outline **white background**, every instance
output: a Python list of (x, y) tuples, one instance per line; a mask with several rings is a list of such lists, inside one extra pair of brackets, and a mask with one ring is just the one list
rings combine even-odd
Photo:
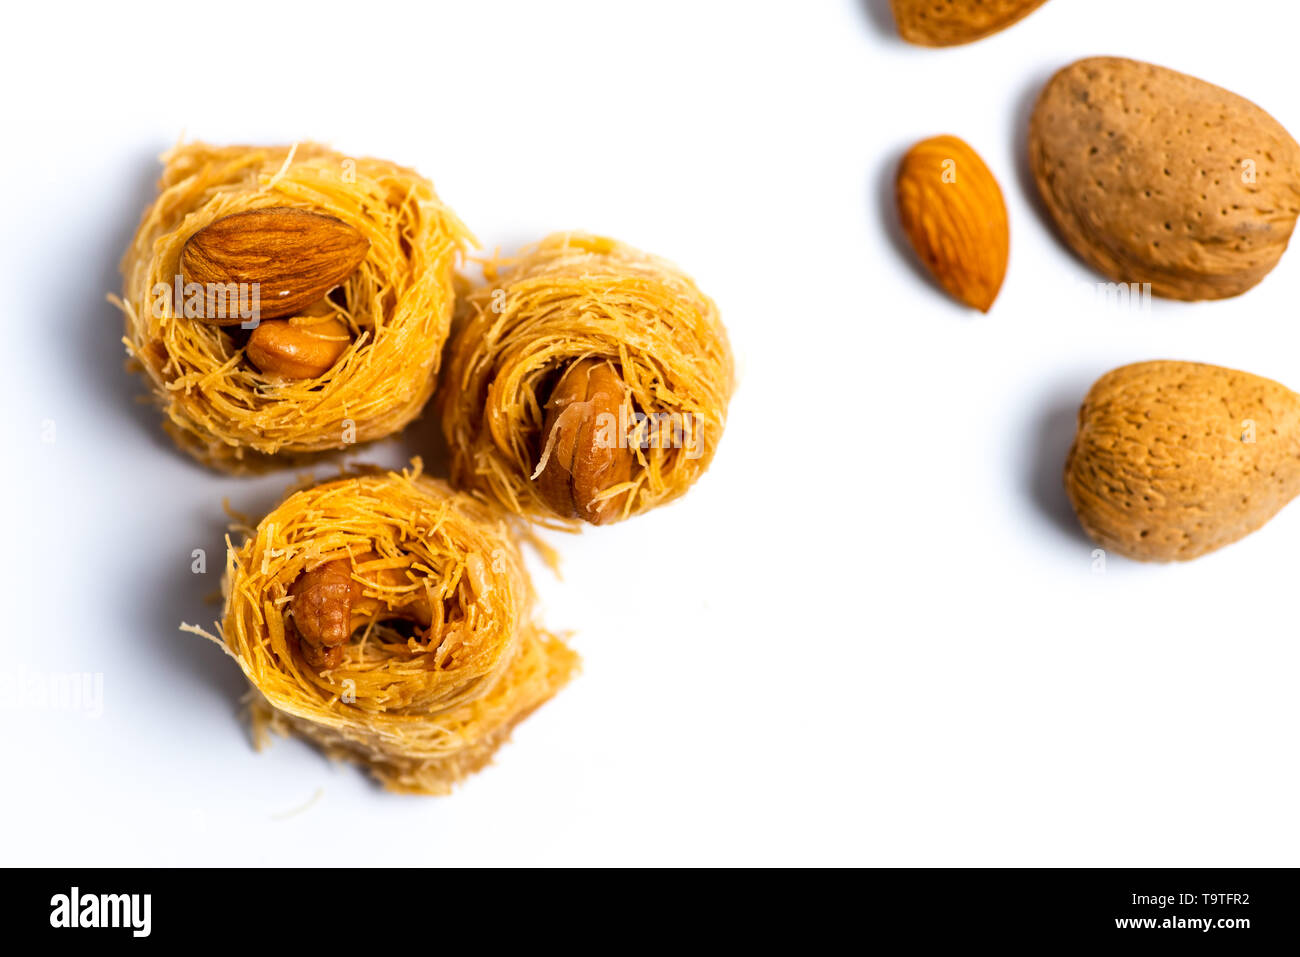
[[(1080, 56), (1116, 52), (1184, 69), (1256, 100), (1293, 130), (1300, 130), (1293, 2), (1055, 0), (1010, 31), (966, 48), (932, 51), (901, 44), (880, 2), (754, 3), (348, 3), (283, 14), (269, 2), (226, 4), (220, 17), (184, 4), (22, 5), (10, 11), (4, 79), (3, 242), (4, 674), (10, 683), (66, 671), (103, 674), (102, 717), (38, 710), (10, 694), (0, 714), (0, 862), (39, 864), (814, 864), (1291, 865), (1298, 863), (1297, 508), (1241, 543), (1185, 566), (1145, 566), (1114, 558), (1099, 575), (1059, 484), (1076, 406), (1092, 380), (1118, 363), (1160, 357), (1217, 361), (1300, 386), (1300, 252), (1245, 297), (1208, 305), (1156, 302), (1148, 313), (1105, 308), (1082, 293), (1095, 278), (1056, 241), (1032, 202), (1022, 160), (1024, 120), (1035, 93), (1051, 71)], [(392, 796), (292, 739), (255, 754), (237, 712), (243, 679), (217, 649), (176, 629), (182, 621), (212, 624), (222, 558), (223, 496), (242, 511), (264, 511), (295, 476), (233, 479), (208, 472), (173, 451), (123, 366), (120, 317), (102, 300), (159, 172), (155, 157), (183, 135), (220, 142), (322, 139), (346, 151), (388, 157), (423, 170), (486, 246), (510, 249), (562, 227), (602, 231), (680, 262), (721, 305), (739, 358), (740, 385), (716, 465), (683, 502), (619, 526), (563, 537), (564, 581), (534, 569), (548, 625), (575, 631), (584, 674), (521, 728), (492, 767), (445, 800)], [(889, 212), (893, 166), (911, 141), (945, 131), (967, 138), (1002, 181), (1012, 223), (1012, 258), (1003, 294), (987, 317), (958, 308), (924, 279), (899, 245)], [(396, 466), (425, 445), (426, 423), (357, 457)], [(208, 574), (191, 574), (192, 549), (207, 549)]]

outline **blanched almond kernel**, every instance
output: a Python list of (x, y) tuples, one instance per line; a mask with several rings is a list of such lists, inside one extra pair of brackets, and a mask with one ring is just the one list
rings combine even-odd
[(351, 337), (347, 326), (338, 319), (328, 319), (309, 325), (296, 325), (290, 320), (262, 321), (250, 336), (246, 349), (246, 355), (250, 362), (266, 375), (294, 379), (317, 378), (330, 369), (351, 344)]

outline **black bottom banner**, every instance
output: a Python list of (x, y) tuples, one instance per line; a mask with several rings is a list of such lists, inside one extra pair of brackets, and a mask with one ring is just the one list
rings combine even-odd
[(389, 946), (406, 933), (433, 925), (506, 937), (533, 929), (545, 938), (607, 947), (653, 940), (676, 946), (739, 942), (747, 938), (771, 943), (792, 932), (806, 944), (817, 941), (947, 943), (1120, 944), (1226, 948), (1293, 946), (1297, 921), (1295, 870), (1074, 870), (1070, 869), (747, 871), (559, 871), (542, 879), (528, 873), (376, 870), (50, 870), (14, 872), (2, 904), (6, 928), (97, 944), (110, 940), (143, 947), (150, 941), (269, 945), (280, 939), (299, 948), (315, 943), (328, 947)]

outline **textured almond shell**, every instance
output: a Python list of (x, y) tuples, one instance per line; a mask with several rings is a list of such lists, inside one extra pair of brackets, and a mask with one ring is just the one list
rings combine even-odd
[(1007, 28), (1043, 4), (1047, 0), (892, 0), (892, 7), (900, 34), (907, 41), (919, 45), (936, 47), (957, 45), (972, 42)]
[(1009, 255), (1009, 230), (1004, 198), (995, 178), (972, 148), (958, 137), (944, 135), (921, 141), (911, 148), (900, 163), (895, 187), (901, 225), (920, 258), (946, 291), (961, 302), (986, 312), (995, 300), (1004, 279)]
[(1107, 373), (1093, 385), (1080, 408), (1077, 433), (1065, 466), (1065, 488), (1083, 528), (1103, 548), (1141, 561), (1190, 560), (1242, 538), (1267, 522), (1300, 491), (1300, 396), (1269, 379), (1212, 365), (1173, 361), (1153, 361), (1124, 366)]
[(1115, 282), (1150, 283), (1154, 294), (1180, 300), (1218, 299), (1237, 295), (1254, 286), (1273, 268), (1287, 246), (1300, 210), (1300, 147), (1277, 121), (1246, 99), (1190, 76), (1142, 62), (1116, 58), (1093, 58), (1079, 61), (1059, 71), (1041, 92), (1030, 122), (1029, 149), (1032, 171), (1047, 208), (1066, 242), (1088, 263)]

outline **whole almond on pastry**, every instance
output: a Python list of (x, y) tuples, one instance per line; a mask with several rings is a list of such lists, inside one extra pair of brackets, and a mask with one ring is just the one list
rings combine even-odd
[[(216, 220), (189, 237), (181, 252), (181, 270), (185, 282), (222, 287), (232, 284), (258, 284), (260, 318), (268, 319), (292, 315), (318, 301), (355, 271), (368, 252), (369, 242), (357, 229), (332, 216), (291, 207), (271, 207), (232, 214)], [(214, 298), (208, 295), (203, 320), (224, 326), (243, 322), (241, 315), (222, 314)]]
[(1300, 491), (1300, 397), (1275, 381), (1213, 365), (1173, 361), (1153, 361), (1124, 366), (1107, 373), (1092, 386), (1079, 410), (1077, 433), (1065, 465), (1065, 487), (1082, 527), (1103, 548), (1140, 561), (1190, 560), (1242, 538), (1267, 522)]
[(1009, 257), (1009, 234), (1007, 214), (1000, 186), (980, 157), (960, 138), (944, 135), (919, 142), (907, 152), (900, 163), (896, 183), (896, 195), (901, 225), (918, 255), (945, 290), (962, 303), (987, 312), (1001, 289)]
[(619, 519), (629, 492), (605, 496), (606, 491), (630, 481), (637, 460), (625, 441), (611, 442), (602, 434), (601, 417), (616, 421), (627, 388), (611, 362), (588, 357), (567, 367), (547, 401), (543, 432), (545, 451), (536, 476), (542, 498), (563, 518), (578, 518), (596, 525)]
[(939, 47), (969, 43), (1005, 29), (1041, 6), (1047, 0), (892, 0), (893, 13), (901, 36), (910, 43), (926, 46)]
[(1032, 171), (1047, 208), (1064, 239), (1077, 254), (1105, 276), (1122, 283), (1149, 283), (1154, 294), (1180, 300), (1218, 299), (1237, 295), (1253, 287), (1272, 269), (1285, 250), (1300, 211), (1300, 146), (1275, 119), (1246, 99), (1190, 76), (1146, 63), (1116, 58), (1083, 59), (1059, 71), (1042, 90), (1031, 118), (1028, 147)]

